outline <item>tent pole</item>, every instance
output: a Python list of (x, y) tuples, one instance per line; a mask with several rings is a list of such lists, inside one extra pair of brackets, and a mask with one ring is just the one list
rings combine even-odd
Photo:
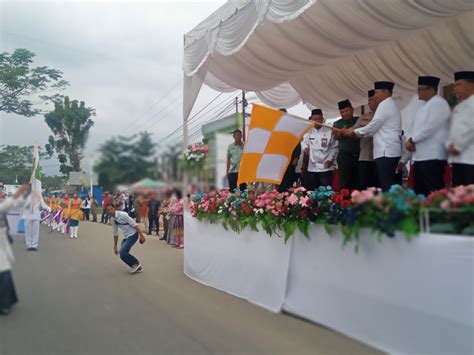
[(246, 91), (242, 90), (242, 123), (243, 121), (242, 128), (242, 140), (245, 141), (246, 139), (246, 124), (245, 109), (246, 105), (245, 92)]
[[(187, 118), (183, 117), (183, 153), (187, 148), (189, 144), (188, 123), (188, 122)], [(182, 170), (183, 174), (183, 179), (182, 181), (183, 185), (182, 189), (183, 193), (183, 196), (186, 201), (188, 190), (188, 176), (187, 171), (188, 170), (184, 169)]]

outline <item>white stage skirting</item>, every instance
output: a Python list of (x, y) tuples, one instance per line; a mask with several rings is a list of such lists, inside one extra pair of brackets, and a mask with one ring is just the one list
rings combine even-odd
[(227, 231), (220, 225), (212, 225), (208, 223), (202, 223), (192, 218), (189, 214), (185, 214), (185, 228), (184, 271), (187, 276), (199, 282), (245, 299), (274, 312), (281, 311), (285, 296), (291, 249), (289, 245), (285, 245), (283, 239), (249, 231), (238, 234), (231, 230)]
[(263, 232), (246, 231), (238, 235), (232, 231), (225, 231), (221, 226), (197, 221), (188, 214), (185, 218), (185, 273), (194, 280), (248, 300), (274, 312), (283, 310), (324, 325), (384, 351), (400, 354), (473, 354), (474, 347), (474, 238), (437, 235), (420, 235), (408, 243), (401, 234), (393, 239), (384, 237), (380, 243), (373, 236), (369, 236), (370, 231), (362, 232), (359, 253), (354, 252), (354, 243), (342, 248), (342, 236), (336, 227), (332, 237), (328, 236), (323, 226), (312, 226), (310, 241), (297, 233), (286, 245), (281, 238), (268, 236)]

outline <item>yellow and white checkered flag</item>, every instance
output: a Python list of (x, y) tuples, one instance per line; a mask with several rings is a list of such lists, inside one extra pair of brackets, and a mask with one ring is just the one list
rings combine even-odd
[(246, 140), (240, 165), (238, 177), (238, 184), (252, 182), (267, 182), (276, 184), (280, 184), (287, 168), (291, 161), (292, 152), (307, 131), (314, 127), (314, 122), (290, 115), (285, 112), (254, 104), (253, 107), (247, 140)]

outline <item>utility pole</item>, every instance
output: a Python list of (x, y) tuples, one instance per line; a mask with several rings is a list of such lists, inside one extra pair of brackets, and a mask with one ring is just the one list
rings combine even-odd
[(89, 170), (90, 188), (90, 196), (92, 199), (93, 195), (93, 164), (93, 160), (91, 157), (89, 165)]
[(242, 130), (242, 140), (245, 141), (246, 139), (246, 110), (245, 110), (247, 103), (245, 97), (245, 92), (246, 91), (242, 90)]

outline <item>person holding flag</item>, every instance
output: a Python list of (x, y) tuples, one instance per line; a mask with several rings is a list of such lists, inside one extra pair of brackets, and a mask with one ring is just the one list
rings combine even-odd
[(23, 217), (25, 221), (25, 240), (28, 251), (37, 251), (39, 242), (39, 228), (41, 217), (41, 211), (46, 210), (51, 213), (51, 209), (45, 203), (42, 196), (41, 177), (41, 173), (39, 163), (39, 150), (37, 145), (35, 145), (33, 171), (30, 181), (31, 190), (24, 208)]

